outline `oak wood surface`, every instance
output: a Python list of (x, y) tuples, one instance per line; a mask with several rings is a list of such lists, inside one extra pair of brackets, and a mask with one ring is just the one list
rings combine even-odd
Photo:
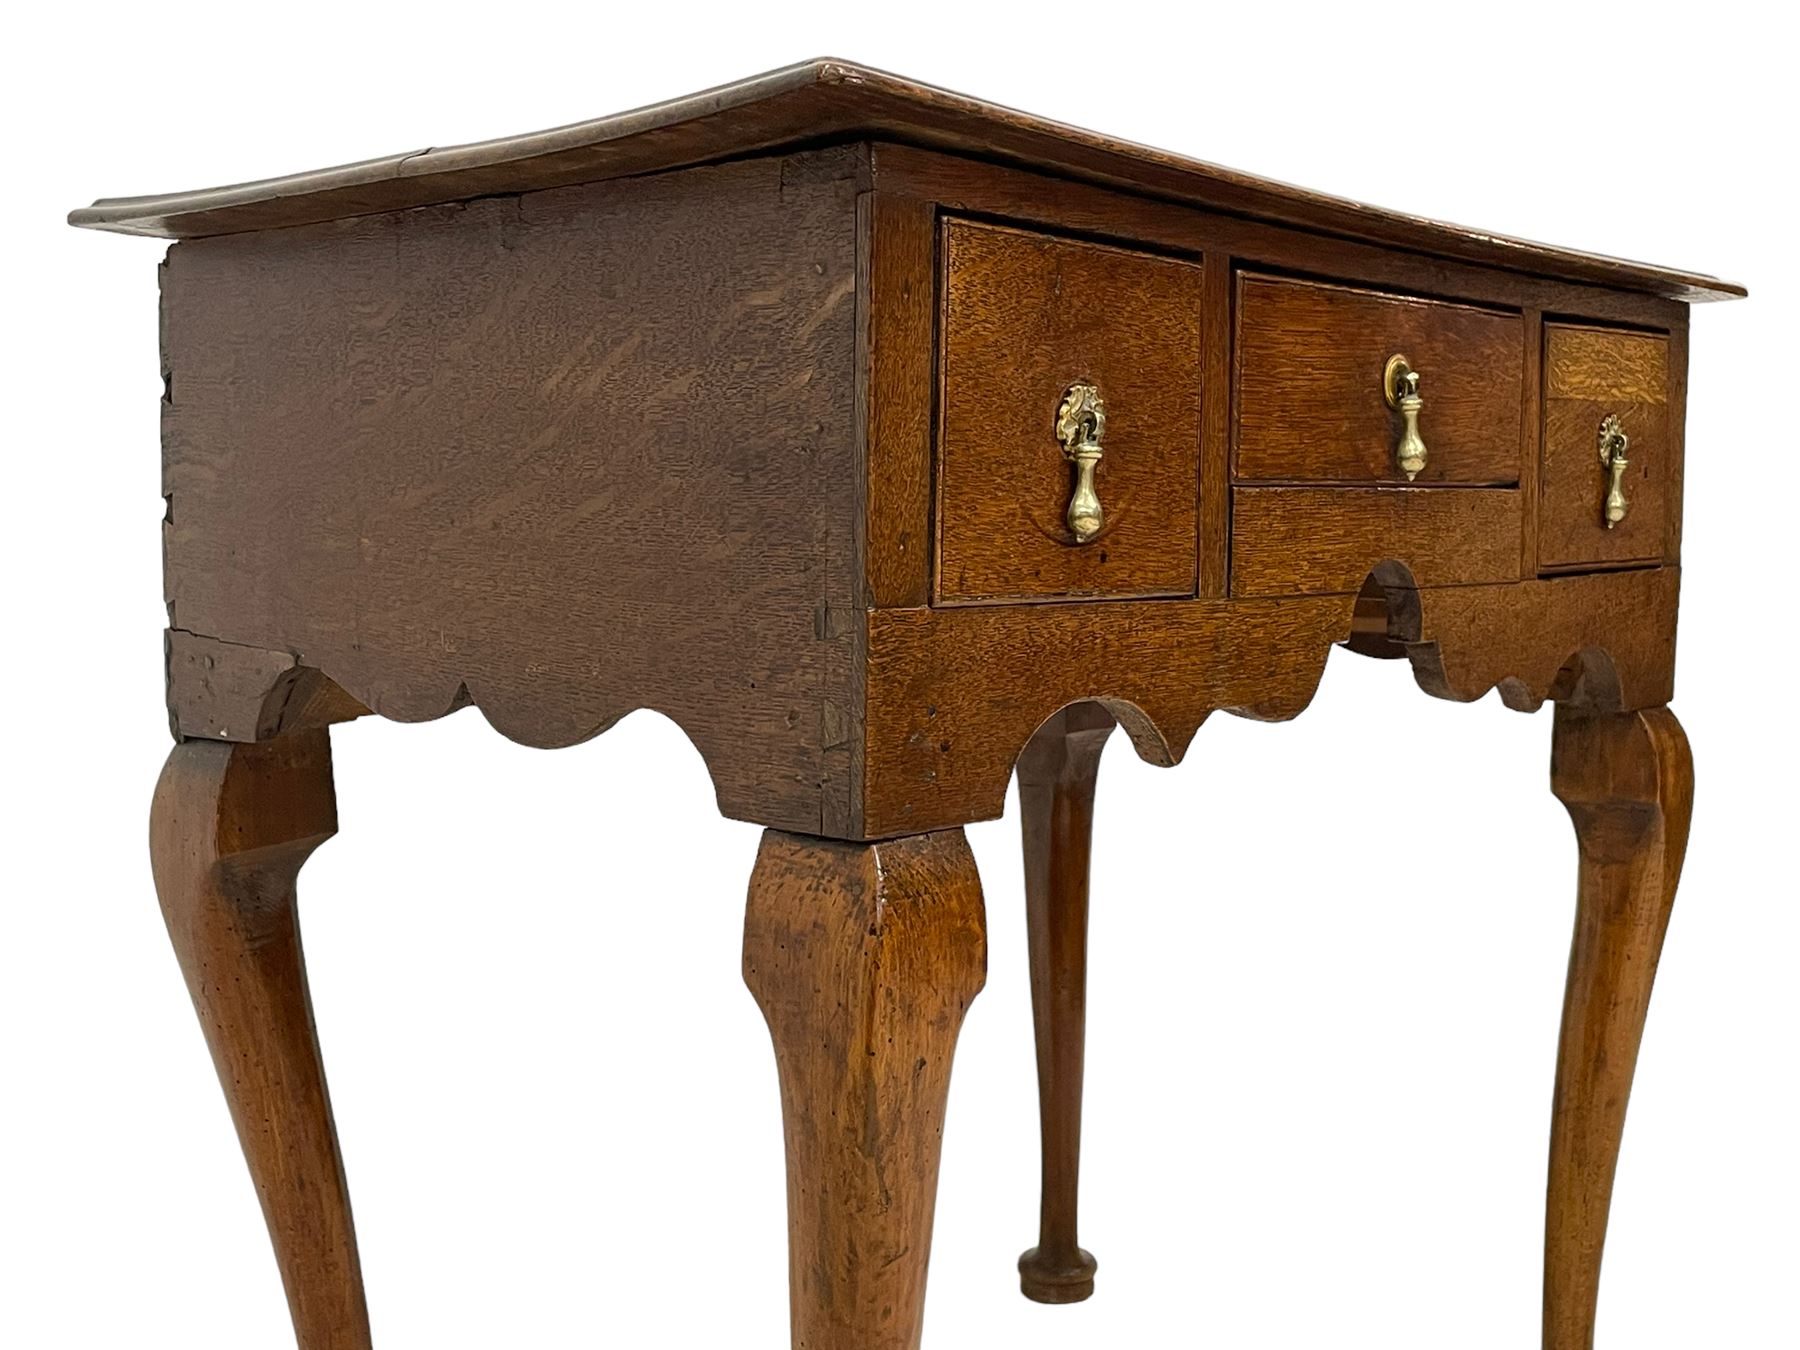
[(770, 1026), (779, 1072), (787, 1151), (792, 1339), (794, 1350), (916, 1350), (920, 1343), (942, 1129), (954, 1049), (964, 1014), (986, 979), (985, 915), (975, 862), (960, 829), (877, 844), (846, 844), (766, 832), (750, 884), (744, 943), (744, 975)]
[(1228, 259), (1215, 253), (1204, 272), (1201, 324), (1203, 374), (1202, 379), (1197, 595), (1204, 598), (1223, 597), (1229, 591), (1231, 439), (1233, 381), (1231, 377), (1233, 316), (1235, 286)]
[[(1540, 569), (1581, 568), (1611, 564), (1659, 562), (1664, 557), (1667, 516), (1665, 497), (1671, 467), (1666, 412), (1660, 405), (1558, 397), (1545, 405), (1539, 516), (1538, 564)], [(1625, 519), (1608, 529), (1603, 514), (1610, 476), (1598, 457), (1599, 429), (1607, 415), (1616, 415), (1629, 439), (1627, 467), (1621, 486), (1629, 504)]]
[[(1676, 466), (1669, 430), (1670, 341), (1667, 337), (1557, 323), (1545, 325), (1545, 391), (1537, 566), (1548, 569), (1662, 560), (1667, 555), (1670, 512), (1668, 497)], [(1625, 519), (1608, 529), (1602, 516), (1609, 478), (1598, 457), (1598, 428), (1607, 415), (1617, 415), (1629, 439), (1628, 467), (1622, 486), (1629, 505)]]
[(173, 629), (296, 657), (377, 713), (404, 721), (436, 717), (472, 702), (509, 737), (540, 746), (576, 743), (643, 705), (677, 720), (707, 759), (724, 812), (816, 833), (853, 834), (862, 567), (856, 549), (856, 325), (858, 153), (824, 152), (647, 179), (176, 245), (164, 270), (166, 575)]
[(1675, 566), (1680, 563), (1686, 438), (1689, 327), (1685, 319), (1669, 332), (1669, 400), (1666, 407), (1669, 467), (1664, 493), (1666, 518), (1663, 560), (1666, 565)]
[(874, 140), (867, 144), (872, 181), (877, 191), (938, 202), (947, 213), (983, 216), (1023, 226), (1074, 233), (1109, 242), (1186, 253), (1214, 253), (1241, 260), (1249, 269), (1305, 276), (1427, 297), (1508, 309), (1536, 308), (1544, 312), (1653, 329), (1684, 322), (1690, 306), (1665, 296), (1384, 247), (1360, 237), (1323, 235), (1218, 210), (1201, 203), (1163, 201), (1058, 177), (1051, 168), (1000, 164), (978, 157)]
[(1527, 308), (1522, 315), (1527, 356), (1521, 390), (1521, 424), (1524, 440), (1520, 461), (1519, 495), (1521, 511), (1520, 576), (1534, 575), (1538, 569), (1537, 561), (1540, 503), (1542, 487), (1541, 460), (1541, 438), (1543, 399), (1543, 362), (1539, 357), (1543, 349), (1544, 319), (1541, 309)]
[(171, 237), (254, 230), (661, 171), (803, 142), (880, 137), (1051, 168), (1062, 175), (1420, 252), (1505, 266), (1546, 276), (1596, 281), (1690, 301), (1741, 296), (1744, 289), (1713, 277), (1523, 241), (1369, 206), (1075, 128), (840, 60), (826, 57), (653, 106), (561, 128), (462, 146), (438, 147), (258, 182), (161, 196), (107, 199), (70, 213), (72, 225)]
[(1545, 333), (1545, 378), (1547, 398), (1616, 400), (1661, 405), (1667, 402), (1669, 377), (1667, 340), (1661, 336), (1559, 323), (1547, 325)]
[(1383, 372), (1390, 355), (1403, 354), (1420, 374), (1424, 408), (1419, 421), (1430, 454), (1415, 483), (1516, 484), (1522, 452), (1521, 383), (1527, 358), (1520, 316), (1367, 289), (1252, 275), (1239, 278), (1234, 392), (1235, 474), (1239, 480), (1407, 482), (1395, 459), (1403, 421), (1384, 399)]
[(863, 390), (861, 422), (865, 430), (862, 550), (866, 563), (865, 603), (871, 607), (904, 607), (929, 603), (935, 548), (933, 513), (938, 301), (938, 217), (932, 201), (870, 191), (859, 199), (865, 299), (858, 368)]
[[(942, 405), (937, 481), (939, 602), (1097, 595), (1187, 595), (1195, 592), (1201, 389), (1201, 269), (1193, 263), (954, 219), (945, 226)], [(1095, 385), (1105, 401), (1104, 455), (1095, 476), (1105, 516), (1100, 534), (1078, 546), (1065, 518), (1072, 491), (1072, 470), (1054, 430), (1057, 410), (1066, 390), (1079, 381)]]
[[(1086, 700), (1100, 701), (1118, 718), (1143, 760), (1160, 765), (1178, 763), (1203, 720), (1219, 709), (1262, 720), (1290, 719), (1304, 710), (1316, 690), (1331, 646), (1350, 636), (1358, 598), (1352, 594), (1228, 601), (1084, 602), (1074, 604), (876, 611), (867, 616), (869, 661), (863, 820), (871, 838), (998, 818), (1014, 763), (1036, 728), (1060, 708)], [(1553, 696), (1611, 710), (1658, 706), (1672, 695), (1679, 572), (1669, 567), (1499, 584), (1416, 588), (1402, 567), (1382, 565), (1385, 625), (1423, 690), (1437, 697), (1470, 702), (1497, 688), (1507, 705), (1529, 711)]]
[(1543, 1350), (1592, 1350), (1602, 1254), (1621, 1138), (1651, 992), (1685, 852), (1693, 797), (1693, 763), (1684, 730), (1667, 708), (1598, 715), (1560, 707), (1556, 713), (1551, 786), (1572, 816), (1579, 846), (1579, 891), (1557, 1065), (1547, 1194)]
[(370, 711), (321, 674), (304, 666), (294, 654), (225, 642), (179, 630), (166, 633), (165, 650), (171, 728), (178, 739), (194, 738), (240, 742), (266, 740), (287, 731), (320, 727), (365, 715)]
[(1392, 559), (1406, 563), (1420, 586), (1455, 585), (1518, 579), (1520, 572), (1521, 501), (1518, 491), (1499, 489), (1388, 487), (1269, 487), (1234, 488), (1232, 522), (1232, 595), (1245, 597), (1355, 592), (1375, 565)]
[(1095, 791), (1100, 758), (1116, 720), (1095, 703), (1082, 703), (1060, 710), (1039, 728), (1018, 759), (1018, 774), (1031, 980), (1040, 1100), (1042, 1186), (1039, 1241), (1019, 1259), (1022, 1292), (1034, 1301), (1057, 1304), (1081, 1301), (1092, 1295), (1097, 1262), (1079, 1246), (1077, 1225), (1085, 1030), (1090, 857)]
[(1679, 569), (1659, 568), (1545, 579), (1514, 585), (1465, 586), (1388, 593), (1402, 598), (1389, 609), (1389, 630), (1403, 645), (1420, 688), (1431, 695), (1467, 703), (1497, 689), (1506, 706), (1531, 713), (1550, 698), (1613, 711), (1652, 707), (1668, 702), (1673, 693)]
[(265, 1217), (287, 1295), (299, 1350), (370, 1350), (369, 1324), (349, 1200), (314, 1024), (295, 905), (295, 877), (312, 851), (337, 831), (327, 732), (321, 729), (247, 745), (192, 740), (175, 746), (158, 783), (151, 814), (151, 861), (166, 925), (216, 1067)]
[(1295, 716), (1312, 699), (1330, 646), (1348, 631), (1353, 598), (1331, 596), (1292, 601), (1127, 601), (872, 612), (869, 616), (869, 664), (864, 825), (876, 837), (999, 817), (1015, 761), (1037, 727), (1065, 704), (1100, 701), (1120, 720), (1143, 759), (1165, 765), (1178, 761), (1204, 717), (1223, 707), (1269, 721)]
[[(797, 1350), (918, 1350), (950, 1058), (986, 962), (981, 890), (960, 825), (997, 814), (1018, 763), (1044, 1151), (1039, 1243), (1019, 1263), (1026, 1294), (1059, 1303), (1091, 1293), (1094, 1264), (1077, 1239), (1089, 853), (1097, 760), (1115, 722), (1151, 762), (1174, 763), (1213, 710), (1278, 720), (1307, 706), (1334, 642), (1407, 661), (1426, 692), (1529, 709), (1557, 699), (1553, 784), (1577, 823), (1582, 881), (1558, 1069), (1546, 1223), (1545, 1346), (1587, 1350), (1623, 1109), (1686, 832), (1692, 765), (1672, 714), (1688, 302), (1743, 293), (1715, 279), (1515, 242), (1283, 187), (827, 60), (598, 123), (210, 192), (99, 204), (75, 223), (180, 238), (162, 273), (169, 711), (179, 744), (159, 785), (151, 829), (158, 893), (268, 1218), (302, 1350), (368, 1350), (367, 1314), (294, 913), (295, 873), (335, 825), (325, 724), (369, 713), (415, 721), (473, 704), (516, 740), (568, 745), (647, 705), (677, 720), (705, 757), (725, 813), (769, 823), (749, 890), (744, 969), (776, 1044), (787, 1145), (793, 1343)], [(1110, 412), (1099, 484), (1108, 528), (1077, 548), (1062, 521), (1072, 479), (1050, 425), (1065, 387), (1097, 381)], [(1422, 372), (1429, 465), (1416, 486), (1400, 481), (1380, 368), (1398, 350)], [(1612, 410), (1632, 433), (1631, 516), (1604, 531), (1595, 427)]]

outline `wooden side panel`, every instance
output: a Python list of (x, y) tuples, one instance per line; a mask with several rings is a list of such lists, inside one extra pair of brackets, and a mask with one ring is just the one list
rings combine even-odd
[(680, 722), (707, 760), (725, 813), (800, 832), (853, 834), (861, 643), (856, 406), (857, 200), (865, 157), (853, 148), (177, 245), (165, 268), (167, 591), (175, 630), (292, 654), (377, 713), (403, 720), (431, 719), (472, 701), (507, 735), (538, 746), (579, 742), (640, 705)]
[(1526, 355), (1521, 315), (1334, 285), (1250, 275), (1241, 277), (1237, 311), (1236, 474), (1240, 480), (1405, 482), (1394, 456), (1403, 421), (1386, 403), (1381, 379), (1389, 357), (1401, 353), (1421, 375), (1421, 431), (1431, 454), (1416, 483), (1509, 484), (1519, 481), (1522, 391)]
[(1356, 592), (1376, 565), (1389, 560), (1404, 563), (1422, 587), (1514, 580), (1519, 577), (1520, 500), (1518, 491), (1472, 489), (1259, 487), (1234, 490), (1232, 594), (1246, 596)]

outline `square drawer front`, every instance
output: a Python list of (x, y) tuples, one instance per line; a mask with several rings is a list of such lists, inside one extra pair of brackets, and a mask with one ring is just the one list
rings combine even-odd
[[(1190, 595), (1196, 586), (1201, 378), (1201, 267), (1194, 263), (987, 224), (953, 220), (944, 226), (941, 397), (936, 473), (938, 551), (935, 594), (941, 603), (1068, 597)], [(1092, 515), (1070, 518), (1083, 448), (1093, 464), (1100, 524), (1088, 538)], [(1059, 413), (1077, 385), (1097, 390), (1105, 419), (1096, 437), (1093, 418), (1071, 417), (1059, 431)]]
[[(1647, 562), (1661, 559), (1665, 551), (1671, 443), (1668, 425), (1669, 347), (1666, 337), (1558, 324), (1545, 325), (1544, 433), (1539, 492), (1539, 567), (1548, 569)], [(1625, 468), (1619, 476), (1615, 513), (1623, 512), (1609, 527), (1607, 518), (1614, 474), (1600, 456), (1602, 426), (1608, 426), (1610, 449), (1619, 443), (1609, 435), (1614, 417), (1625, 441)]]
[(1400, 484), (1410, 481), (1398, 461), (1405, 420), (1384, 394), (1384, 372), (1391, 357), (1402, 356), (1419, 377), (1417, 427), (1427, 453), (1413, 484), (1509, 485), (1518, 483), (1523, 441), (1524, 324), (1520, 315), (1345, 286), (1247, 274), (1238, 279), (1234, 417), (1235, 477), (1250, 482)]

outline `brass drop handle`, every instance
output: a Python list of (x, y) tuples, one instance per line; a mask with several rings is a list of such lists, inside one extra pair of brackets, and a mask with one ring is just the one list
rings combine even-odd
[(1424, 403), (1419, 392), (1420, 375), (1403, 355), (1395, 354), (1388, 359), (1383, 374), (1383, 391), (1388, 406), (1399, 411), (1404, 418), (1404, 429), (1396, 450), (1396, 464), (1411, 482), (1425, 466), (1429, 453), (1419, 431), (1418, 419)]
[(1055, 419), (1055, 434), (1067, 459), (1075, 465), (1075, 485), (1065, 519), (1078, 544), (1086, 544), (1098, 534), (1104, 523), (1104, 513), (1095, 488), (1095, 470), (1104, 453), (1101, 442), (1105, 431), (1105, 408), (1098, 389), (1091, 384), (1077, 383), (1065, 392)]
[(1611, 529), (1624, 519), (1629, 509), (1629, 504), (1622, 491), (1623, 476), (1628, 466), (1627, 455), (1629, 440), (1617, 415), (1607, 415), (1600, 424), (1598, 439), (1599, 461), (1608, 474), (1608, 489), (1604, 500), (1603, 515), (1605, 527)]

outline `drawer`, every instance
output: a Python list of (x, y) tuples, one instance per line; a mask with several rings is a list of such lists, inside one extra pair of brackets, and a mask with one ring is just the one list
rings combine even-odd
[[(942, 227), (943, 290), (940, 411), (936, 471), (937, 541), (936, 596), (940, 604), (1069, 597), (1191, 595), (1196, 585), (1201, 379), (1201, 267), (1196, 263), (981, 223), (951, 220)], [(1069, 521), (1081, 468), (1076, 459), (1095, 455), (1091, 483), (1100, 508), (1098, 530), (1085, 539)], [(1077, 414), (1058, 424), (1071, 389), (1097, 390), (1104, 423)]]
[[(1539, 567), (1550, 569), (1656, 561), (1665, 553), (1672, 444), (1668, 422), (1669, 342), (1663, 336), (1549, 323), (1545, 326), (1543, 455), (1539, 484)], [(1600, 457), (1601, 430), (1613, 418), (1626, 439), (1625, 467), (1618, 482), (1624, 515), (1609, 526), (1606, 513), (1614, 473)]]
[(1526, 356), (1523, 318), (1517, 314), (1330, 284), (1244, 274), (1237, 287), (1234, 422), (1234, 474), (1239, 481), (1376, 484), (1409, 482), (1396, 454), (1406, 421), (1384, 395), (1384, 371), (1391, 357), (1401, 355), (1419, 376), (1417, 428), (1427, 452), (1414, 484), (1509, 485), (1520, 481)]
[(1340, 486), (1252, 486), (1233, 489), (1231, 593), (1239, 597), (1356, 593), (1375, 566), (1389, 560), (1403, 563), (1418, 586), (1437, 586), (1515, 581), (1521, 577), (1523, 519), (1521, 495), (1516, 489), (1436, 489), (1407, 486), (1347, 488)]

